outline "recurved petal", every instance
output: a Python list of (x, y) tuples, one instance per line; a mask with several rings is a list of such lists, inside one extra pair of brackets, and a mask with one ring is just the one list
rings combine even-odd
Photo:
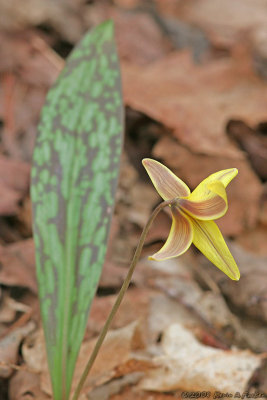
[(153, 184), (160, 195), (164, 200), (170, 200), (177, 197), (185, 197), (190, 194), (190, 190), (187, 185), (165, 166), (159, 162), (152, 159), (147, 158), (142, 160), (142, 162)]
[(208, 178), (204, 179), (190, 195), (190, 200), (195, 201), (200, 201), (205, 197), (209, 195), (210, 189), (209, 190), (210, 184), (211, 184), (217, 181), (221, 182), (225, 188), (238, 173), (238, 171), (235, 167), (230, 169), (222, 170), (215, 173), (209, 176)]
[(238, 268), (233, 257), (230, 252), (218, 227), (215, 222), (211, 221), (201, 221), (192, 219), (193, 228), (194, 232), (193, 237), (193, 242), (196, 247), (216, 266), (228, 276), (233, 280), (239, 280), (240, 276), (240, 273)]
[(149, 257), (150, 259), (160, 261), (176, 257), (186, 252), (186, 251), (190, 246), (192, 242), (193, 236), (193, 229), (190, 218), (185, 216), (180, 213), (176, 207), (172, 207), (172, 224), (170, 232), (167, 240), (163, 247), (156, 253), (153, 256)]
[(227, 196), (224, 185), (221, 181), (215, 181), (207, 184), (207, 190), (205, 194), (204, 192), (201, 200), (191, 200), (192, 194), (186, 199), (180, 199), (178, 202), (179, 206), (187, 213), (195, 218), (203, 220), (207, 220), (216, 219), (222, 217), (226, 212), (228, 208)]

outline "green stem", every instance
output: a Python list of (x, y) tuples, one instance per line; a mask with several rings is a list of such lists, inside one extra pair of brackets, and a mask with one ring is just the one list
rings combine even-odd
[(127, 290), (129, 285), (135, 268), (140, 256), (147, 234), (154, 220), (160, 211), (167, 206), (171, 205), (176, 201), (175, 200), (165, 201), (159, 204), (155, 209), (149, 218), (144, 228), (140, 238), (133, 258), (129, 269), (126, 277), (111, 311), (104, 325), (86, 366), (81, 377), (74, 394), (72, 400), (78, 400), (81, 390), (88, 375), (98, 354), (98, 353), (107, 333), (111, 323), (118, 309)]

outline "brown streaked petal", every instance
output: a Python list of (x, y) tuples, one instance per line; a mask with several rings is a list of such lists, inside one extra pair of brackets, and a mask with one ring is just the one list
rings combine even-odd
[(211, 220), (219, 218), (223, 216), (226, 212), (228, 207), (226, 191), (224, 186), (222, 182), (218, 181), (211, 183), (207, 185), (206, 193), (203, 193), (202, 199), (197, 201), (191, 201), (191, 195), (186, 199), (180, 199), (178, 203), (181, 208), (192, 217), (202, 220)]
[(192, 242), (193, 238), (193, 230), (191, 220), (189, 217), (183, 215), (176, 207), (172, 207), (172, 224), (170, 232), (167, 240), (163, 247), (159, 251), (149, 258), (153, 260), (160, 261), (176, 257), (184, 253), (190, 246)]
[(142, 162), (147, 172), (150, 177), (153, 184), (160, 195), (164, 200), (170, 200), (177, 197), (186, 197), (190, 194), (190, 190), (187, 185), (165, 166), (159, 162), (152, 159), (147, 158), (142, 160)]

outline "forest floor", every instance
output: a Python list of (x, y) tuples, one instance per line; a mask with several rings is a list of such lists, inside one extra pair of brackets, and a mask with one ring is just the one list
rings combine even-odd
[(107, 256), (96, 297), (93, 304), (75, 375), (76, 381), (109, 312), (125, 276), (143, 227), (152, 211), (161, 202), (140, 161), (146, 156), (162, 162), (193, 189), (210, 174), (222, 169), (236, 167), (240, 172), (228, 188), (229, 210), (218, 224), (240, 268), (241, 278), (239, 282), (232, 281), (208, 261), (192, 246), (187, 253), (179, 258), (159, 263), (146, 259), (163, 245), (168, 235), (171, 222), (169, 214), (162, 212), (153, 224), (131, 284), (85, 387), (83, 398), (98, 400), (165, 400), (181, 398), (212, 398), (215, 391), (219, 397), (246, 398), (266, 397), (267, 387), (267, 119), (267, 0), (153, 0), (76, 1), (24, 0), (0, 1), (0, 311), (0, 400), (50, 400), (51, 394), (39, 311), (32, 232), (31, 203), (29, 193), (31, 159), (39, 116), (46, 94), (58, 75), (69, 52), (88, 29), (109, 18), (114, 19), (121, 66), (126, 116), (125, 140), (118, 191)]

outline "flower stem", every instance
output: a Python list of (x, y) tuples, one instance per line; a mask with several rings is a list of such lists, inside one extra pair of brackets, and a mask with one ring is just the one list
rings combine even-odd
[(129, 269), (126, 277), (120, 290), (116, 300), (110, 313), (104, 325), (86, 366), (80, 379), (74, 394), (72, 400), (78, 400), (81, 390), (88, 375), (98, 354), (98, 353), (107, 333), (111, 323), (117, 311), (128, 288), (135, 268), (140, 256), (146, 237), (151, 226), (154, 220), (160, 211), (167, 206), (171, 205), (175, 202), (175, 198), (174, 200), (165, 201), (159, 204), (152, 213), (149, 218), (143, 230)]

